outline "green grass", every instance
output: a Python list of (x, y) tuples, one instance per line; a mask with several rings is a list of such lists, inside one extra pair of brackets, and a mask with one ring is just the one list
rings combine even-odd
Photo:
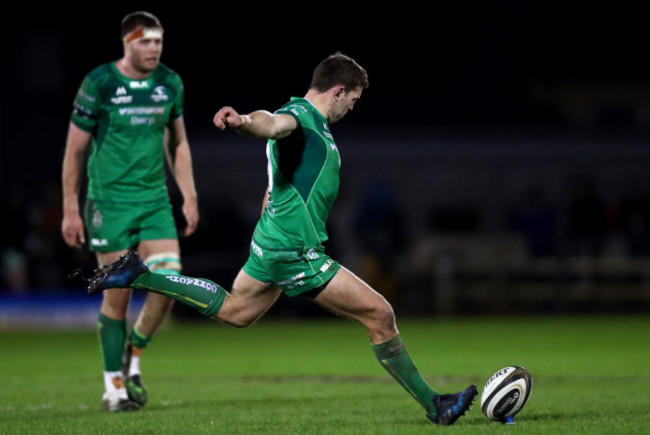
[(530, 400), (516, 419), (516, 427), (508, 427), (486, 420), (477, 405), (453, 427), (440, 428), (429, 423), (419, 405), (387, 375), (375, 360), (363, 327), (343, 319), (281, 321), (273, 318), (263, 319), (252, 328), (237, 330), (212, 321), (166, 325), (143, 356), (142, 367), (151, 402), (138, 413), (109, 414), (99, 411), (103, 384), (95, 331), (0, 331), (0, 434), (65, 433), (261, 433), (402, 434), (434, 432), (484, 434), (520, 433), (533, 434), (579, 433), (614, 434), (650, 433), (650, 318), (646, 316), (621, 317), (567, 317), (398, 319), (402, 336), (419, 369), (434, 387), (444, 392), (455, 392), (474, 382), (481, 388), (492, 373), (508, 364), (525, 365), (533, 375), (534, 387)]

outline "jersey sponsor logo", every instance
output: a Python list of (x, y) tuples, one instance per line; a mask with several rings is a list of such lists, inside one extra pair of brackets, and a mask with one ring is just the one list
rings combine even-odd
[(297, 117), (298, 117), (302, 114), (306, 113), (307, 111), (304, 107), (297, 105), (292, 105), (278, 110), (276, 113), (283, 113), (290, 112)]
[(91, 245), (94, 246), (108, 246), (108, 242), (107, 239), (105, 239), (91, 238)]
[(264, 258), (262, 249), (256, 244), (253, 242), (251, 242), (251, 247), (254, 253), (261, 258)]
[(132, 102), (132, 96), (131, 96), (125, 95), (127, 96), (123, 96), (115, 97), (111, 98), (111, 102), (114, 104), (128, 104)]
[(218, 289), (218, 286), (212, 283), (199, 279), (188, 277), (176, 275), (165, 275), (165, 278), (173, 282), (187, 285), (191, 285), (203, 288), (212, 293), (217, 293)]
[(86, 118), (90, 118), (92, 115), (92, 113), (90, 109), (86, 108), (79, 104), (75, 101), (73, 105), (75, 114)]
[(115, 97), (111, 97), (111, 102), (114, 104), (128, 104), (132, 102), (132, 96), (127, 95), (127, 92), (124, 86), (118, 86), (116, 89), (115, 93)]
[(140, 81), (130, 81), (129, 86), (132, 89), (145, 89), (149, 88), (149, 83), (147, 80), (144, 80)]
[(305, 255), (308, 259), (313, 260), (320, 258), (318, 253), (312, 248), (313, 249), (309, 249)]
[(119, 111), (120, 116), (129, 115), (143, 115), (160, 114), (164, 114), (165, 108), (163, 107), (131, 107), (127, 108), (120, 108)]
[(338, 160), (339, 168), (341, 165), (341, 159), (340, 154), (336, 145), (335, 144), (330, 142), (329, 145), (330, 146), (332, 150), (336, 152), (338, 156)]
[(125, 108), (120, 108), (119, 113), (121, 116), (130, 115), (131, 119), (130, 121), (131, 125), (156, 125), (156, 118), (152, 116), (136, 116), (139, 115), (147, 115), (164, 114), (166, 108), (162, 107), (129, 107)]
[(155, 118), (151, 117), (142, 117), (135, 116), (131, 117), (131, 125), (155, 125), (156, 121)]
[(80, 89), (79, 88), (78, 94), (77, 92), (78, 97), (82, 98), (92, 103), (94, 103), (96, 99), (95, 98), (95, 97), (91, 95), (86, 93), (84, 90)]
[(279, 110), (276, 112), (281, 112), (285, 110), (289, 111), (297, 116), (298, 116), (303, 113), (304, 113), (308, 112), (306, 108), (300, 105), (297, 105), (293, 104), (295, 105), (290, 105), (285, 107), (285, 108)]
[(325, 123), (323, 123), (323, 129), (322, 134), (326, 137), (331, 140), (334, 140), (333, 137), (328, 128), (328, 125)]
[(167, 101), (169, 97), (165, 93), (165, 87), (163, 86), (157, 86), (154, 90), (151, 96), (151, 99), (156, 102), (165, 101)]

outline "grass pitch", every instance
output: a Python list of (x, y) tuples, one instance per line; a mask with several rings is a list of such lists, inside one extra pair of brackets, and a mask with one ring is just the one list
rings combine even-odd
[(402, 336), (419, 370), (439, 392), (455, 392), (475, 382), (481, 391), (490, 374), (507, 365), (522, 365), (529, 369), (535, 381), (531, 397), (511, 428), (485, 419), (478, 404), (452, 427), (436, 427), (425, 418), (423, 409), (377, 364), (362, 326), (347, 320), (336, 318), (283, 321), (268, 317), (249, 329), (239, 330), (206, 320), (189, 324), (171, 323), (164, 326), (142, 359), (143, 377), (149, 391), (150, 402), (138, 412), (111, 415), (100, 411), (103, 386), (98, 345), (95, 331), (0, 331), (0, 434), (47, 433), (253, 433), (420, 434), (438, 432), (470, 434), (510, 433), (543, 434), (575, 433), (608, 434), (650, 433), (650, 318), (646, 316), (587, 317), (463, 318), (397, 319)]

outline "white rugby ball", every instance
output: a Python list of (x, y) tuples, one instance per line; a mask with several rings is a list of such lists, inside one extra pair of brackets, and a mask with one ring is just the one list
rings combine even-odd
[(491, 376), (485, 385), (481, 395), (481, 407), (482, 411), (489, 420), (502, 421), (508, 417), (512, 417), (522, 410), (531, 393), (533, 383), (531, 374), (524, 367), (518, 366), (508, 366), (498, 371)]

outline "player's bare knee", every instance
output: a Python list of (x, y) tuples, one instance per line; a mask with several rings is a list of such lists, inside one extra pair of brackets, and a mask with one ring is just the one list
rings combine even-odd
[(380, 319), (382, 323), (388, 324), (392, 324), (395, 320), (395, 316), (394, 311), (391, 305), (388, 302), (384, 301), (382, 303), (378, 304), (375, 310), (376, 315), (378, 319)]
[(395, 324), (395, 316), (394, 311), (392, 307), (389, 303), (384, 301), (384, 302), (376, 306), (373, 314), (374, 322), (375, 329), (383, 333), (391, 333), (396, 329)]
[(118, 289), (113, 290), (109, 290), (104, 293), (101, 306), (101, 312), (110, 317), (115, 319), (122, 318), (125, 316), (128, 309), (130, 298), (130, 294), (128, 290)]

